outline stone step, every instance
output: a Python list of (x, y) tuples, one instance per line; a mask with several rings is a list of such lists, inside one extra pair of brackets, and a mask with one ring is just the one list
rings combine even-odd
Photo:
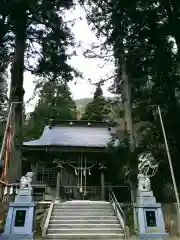
[(77, 211), (72, 211), (72, 212), (68, 210), (69, 211), (60, 212), (62, 211), (54, 211), (52, 212), (52, 216), (111, 216), (115, 215), (115, 213), (110, 211), (95, 211), (89, 212), (81, 211), (75, 210)]
[[(117, 234), (122, 232), (122, 229), (118, 228), (120, 229), (114, 228), (74, 228), (73, 231), (74, 234), (87, 234), (96, 233), (96, 234), (104, 232), (102, 233), (106, 234), (113, 233)], [(64, 228), (58, 229), (54, 228), (50, 228), (47, 233), (53, 233), (62, 234), (60, 233), (64, 234), (67, 233), (67, 234), (72, 232), (72, 229), (68, 228)]]
[(101, 240), (107, 239), (111, 240), (120, 239), (118, 240), (124, 239), (124, 235), (120, 233), (118, 234), (111, 233), (107, 234), (101, 233), (81, 234), (76, 234), (72, 233), (66, 234), (68, 233), (63, 234), (59, 234), (53, 233), (52, 234), (48, 234), (46, 235), (46, 239), (62, 239), (66, 240), (70, 239), (87, 240), (96, 240), (103, 239)]
[(88, 211), (101, 211), (105, 210), (110, 211), (111, 209), (111, 211), (113, 210), (111, 206), (110, 208), (109, 206), (105, 208), (103, 207), (95, 207), (97, 208), (91, 207), (92, 208), (88, 207), (72, 207), (74, 208), (70, 207), (67, 208), (63, 207), (53, 207), (53, 210), (62, 211), (68, 211), (66, 210), (74, 211), (78, 209), (78, 210), (83, 211), (87, 210)]
[(61, 213), (68, 212), (93, 212), (91, 213), (101, 212), (114, 213), (114, 211), (111, 207), (111, 209), (102, 209), (104, 208), (100, 209), (90, 209), (82, 208), (84, 209), (76, 208), (61, 209), (57, 208), (59, 209), (53, 209), (52, 213), (53, 212), (57, 213), (59, 212), (63, 212)]
[(76, 204), (72, 205), (64, 205), (58, 204), (60, 205), (54, 205), (53, 207), (56, 209), (61, 208), (59, 209), (66, 208), (64, 209), (73, 208), (79, 208), (94, 209), (107, 209), (107, 208), (111, 209), (111, 205), (110, 204), (106, 205), (81, 205), (83, 204), (79, 205), (80, 204), (74, 205)]
[(112, 210), (112, 207), (103, 208), (99, 207), (95, 208), (90, 208), (86, 207), (88, 208), (84, 207), (72, 207), (74, 208), (70, 207), (66, 208), (57, 207), (53, 207), (54, 210), (61, 211), (65, 211), (70, 210), (74, 211), (78, 209), (82, 211), (88, 210), (89, 211), (99, 211), (108, 210), (108, 211)]
[(82, 222), (84, 223), (73, 223), (75, 224), (67, 223), (50, 223), (48, 229), (63, 229), (67, 228), (72, 230), (73, 228), (73, 230), (77, 228), (82, 229), (87, 228), (85, 229), (90, 228), (90, 229), (92, 228), (96, 228), (103, 229), (101, 228), (114, 229), (120, 229), (120, 225), (117, 223), (113, 224), (99, 223), (101, 224), (92, 223), (94, 224), (86, 223)]
[(107, 215), (103, 216), (104, 215), (100, 216), (93, 216), (95, 215), (91, 216), (73, 216), (63, 215), (65, 216), (60, 215), (58, 216), (51, 216), (51, 219), (49, 220), (65, 220), (63, 221), (68, 220), (92, 220), (90, 221), (99, 220), (117, 220), (117, 218), (114, 214), (114, 216), (105, 216)]
[(109, 205), (110, 203), (106, 201), (97, 201), (81, 200), (73, 200), (71, 201), (59, 202), (55, 202), (54, 205)]
[(68, 240), (72, 239), (85, 240), (107, 240), (105, 239), (113, 240), (120, 239), (118, 240), (124, 239), (123, 231), (112, 207), (108, 202), (103, 202), (81, 201), (69, 201), (71, 202), (59, 203), (55, 203), (53, 209), (49, 224), (48, 229), (46, 236), (46, 239)]
[(97, 224), (95, 225), (104, 224), (119, 224), (119, 220), (117, 219), (110, 220), (106, 219), (79, 219), (75, 218), (77, 219), (56, 219), (50, 220), (49, 224)]
[(67, 206), (63, 205), (54, 205), (54, 209), (78, 209), (76, 208), (81, 209), (112, 209), (111, 205), (109, 204), (105, 206), (103, 205), (86, 205), (88, 206), (84, 205), (71, 205)]

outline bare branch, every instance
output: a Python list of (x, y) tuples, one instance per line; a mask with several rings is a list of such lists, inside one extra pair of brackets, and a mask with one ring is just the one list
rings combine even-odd
[(89, 13), (88, 12), (88, 11), (83, 4), (82, 6), (87, 16), (91, 21), (95, 28), (106, 37), (108, 37), (107, 33), (105, 32), (101, 29), (100, 28), (96, 22), (94, 21), (93, 20)]
[(101, 78), (101, 80), (95, 83), (93, 83), (91, 79), (88, 79), (89, 83), (94, 86), (103, 85), (104, 85), (104, 83), (108, 82), (110, 80), (114, 79), (115, 75), (114, 73), (113, 75), (109, 76), (106, 78)]
[(34, 45), (33, 43), (34, 42), (29, 39), (31, 45), (35, 51), (35, 53), (36, 53), (42, 58), (43, 57), (39, 52), (39, 50), (38, 52)]
[(90, 49), (86, 50), (83, 54), (86, 58), (98, 58), (106, 60), (109, 60), (107, 59), (113, 57), (113, 54), (109, 55), (104, 55), (101, 53), (99, 54), (95, 52), (93, 52), (94, 48), (93, 50), (88, 50)]

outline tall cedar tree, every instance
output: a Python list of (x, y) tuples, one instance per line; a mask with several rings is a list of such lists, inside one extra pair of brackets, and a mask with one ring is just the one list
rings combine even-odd
[(43, 130), (45, 125), (47, 124), (50, 119), (54, 119), (69, 120), (75, 120), (76, 118), (76, 105), (74, 101), (72, 99), (70, 90), (66, 82), (63, 82), (59, 79), (55, 79), (57, 80), (52, 83), (48, 81), (42, 83), (37, 85), (36, 89), (39, 93), (39, 100), (34, 110), (30, 115), (30, 117), (27, 121), (26, 125), (25, 126), (25, 133), (24, 138), (28, 140), (34, 138), (39, 138), (42, 133)]
[[(167, 161), (164, 161), (166, 153), (159, 120), (155, 105), (160, 104), (173, 160), (176, 176), (179, 176), (177, 170), (179, 165), (178, 156), (180, 142), (180, 138), (178, 134), (180, 127), (178, 123), (180, 115), (179, 102), (179, 54), (180, 50), (179, 37), (180, 32), (178, 28), (180, 9), (180, 2), (176, 0), (172, 1), (167, 0), (158, 2), (154, 0), (150, 1), (117, 1), (103, 1), (99, 2), (93, 1), (85, 1), (88, 5), (87, 15), (89, 22), (93, 23), (93, 28), (96, 29), (97, 36), (102, 36), (106, 38), (103, 47), (112, 46), (114, 55), (116, 69), (113, 87), (116, 93), (122, 93), (123, 86), (122, 75), (123, 74), (122, 67), (125, 60), (126, 70), (130, 84), (132, 95), (132, 105), (134, 125), (137, 131), (140, 131), (138, 135), (138, 141), (139, 147), (137, 151), (151, 150), (160, 164), (160, 170), (157, 176), (159, 185), (156, 188), (161, 190), (165, 183), (162, 176), (167, 175), (166, 182), (170, 180), (170, 176)], [(137, 159), (134, 158), (134, 164), (127, 163), (132, 168), (137, 166)], [(175, 42), (178, 49), (174, 50), (174, 42)], [(177, 182), (180, 186), (180, 181)], [(124, 60), (122, 57), (124, 53)]]
[(108, 119), (110, 112), (110, 110), (108, 102), (104, 97), (103, 94), (103, 92), (100, 85), (98, 85), (94, 94), (93, 100), (89, 103), (87, 105), (85, 109), (85, 112), (82, 116), (82, 120), (89, 120), (100, 121), (104, 121)]
[[(14, 181), (20, 178), (21, 174), (21, 166), (22, 158), (21, 154), (22, 138), (22, 119), (23, 97), (24, 93), (23, 86), (23, 76), (24, 70), (27, 70), (34, 74), (41, 76), (46, 76), (50, 81), (54, 79), (58, 76), (61, 76), (64, 80), (69, 81), (73, 78), (73, 75), (78, 73), (67, 63), (69, 57), (66, 51), (69, 45), (72, 45), (73, 39), (70, 31), (63, 19), (63, 11), (73, 5), (71, 0), (64, 1), (56, 0), (12, 0), (8, 1), (4, 0), (0, 3), (1, 24), (2, 28), (0, 32), (0, 36), (4, 43), (8, 50), (9, 61), (12, 61), (11, 71), (10, 102), (19, 102), (15, 108), (15, 138), (14, 145), (15, 153), (14, 170), (11, 177), (10, 176), (9, 181)], [(35, 64), (32, 63), (33, 58), (37, 59)]]

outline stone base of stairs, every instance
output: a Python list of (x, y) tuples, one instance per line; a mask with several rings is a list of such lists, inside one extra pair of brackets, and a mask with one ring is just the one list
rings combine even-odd
[(71, 233), (73, 234), (48, 234), (46, 237), (46, 239), (65, 239), (63, 240), (72, 239), (91, 240), (106, 239), (113, 240), (117, 239), (121, 240), (119, 239), (124, 239), (124, 235), (122, 234), (103, 234), (105, 233), (99, 234), (94, 233), (92, 234), (89, 233), (87, 234), (82, 233), (84, 234), (79, 233), (77, 234)]

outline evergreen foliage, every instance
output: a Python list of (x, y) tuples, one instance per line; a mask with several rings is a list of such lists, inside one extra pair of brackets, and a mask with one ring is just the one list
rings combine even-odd
[(69, 9), (73, 4), (73, 0), (67, 0), (63, 1), (59, 0), (8, 0), (10, 1), (2, 0), (0, 3), (0, 43), (3, 43), (3, 50), (5, 53), (2, 62), (7, 59), (8, 64), (11, 63), (10, 102), (17, 102), (15, 109), (15, 115), (14, 119), (15, 125), (14, 141), (15, 143), (13, 151), (14, 153), (13, 157), (15, 158), (10, 168), (14, 170), (9, 178), (9, 181), (15, 181), (21, 177), (21, 166), (22, 160), (21, 149), (23, 137), (22, 128), (23, 119), (22, 115), (23, 109), (23, 101), (24, 91), (23, 87), (24, 75), (23, 77), (24, 71), (29, 71), (36, 76), (45, 78), (52, 82), (60, 76), (65, 82), (72, 80), (74, 76), (79, 76), (79, 73), (71, 67), (68, 61), (72, 54), (68, 53), (68, 47), (74, 45), (72, 33), (64, 20), (65, 9)]
[[(178, 178), (179, 158), (178, 154), (180, 143), (180, 138), (179, 134), (180, 128), (179, 121), (180, 115), (179, 92), (179, 63), (180, 43), (179, 39), (180, 32), (178, 27), (180, 14), (180, 4), (178, 0), (172, 1), (168, 0), (164, 1), (134, 1), (130, 0), (126, 1), (113, 0), (91, 1), (81, 1), (86, 11), (88, 21), (92, 26), (98, 37), (103, 37), (104, 41), (100, 47), (101, 53), (107, 53), (107, 48), (113, 54), (115, 67), (114, 82), (111, 90), (116, 93), (120, 94), (124, 97), (123, 92), (124, 82), (122, 82), (124, 72), (127, 76), (130, 84), (130, 91), (132, 95), (132, 106), (134, 127), (137, 133), (138, 149), (136, 147), (135, 152), (139, 149), (144, 150), (151, 150), (153, 154), (160, 164), (160, 169), (158, 173), (158, 188), (162, 188), (163, 185), (171, 180), (163, 138), (157, 110), (157, 105), (161, 106), (168, 141), (171, 152), (176, 177)], [(166, 175), (166, 180), (163, 179)], [(180, 187), (180, 180), (178, 184)]]
[(110, 109), (109, 102), (104, 98), (102, 89), (100, 85), (98, 85), (95, 91), (93, 99), (90, 103), (88, 103), (85, 109), (85, 111), (83, 115), (82, 116), (82, 120), (85, 120), (104, 121), (108, 119), (110, 113)]
[(48, 81), (44, 81), (42, 85), (42, 83), (36, 85), (36, 89), (39, 93), (39, 100), (34, 110), (30, 115), (30, 117), (27, 121), (25, 127), (25, 139), (39, 138), (45, 126), (48, 122), (48, 120), (52, 119), (67, 120), (75, 120), (76, 118), (76, 105), (74, 101), (73, 101), (71, 97), (71, 93), (67, 83), (62, 81), (58, 78), (53, 83), (53, 84)]

